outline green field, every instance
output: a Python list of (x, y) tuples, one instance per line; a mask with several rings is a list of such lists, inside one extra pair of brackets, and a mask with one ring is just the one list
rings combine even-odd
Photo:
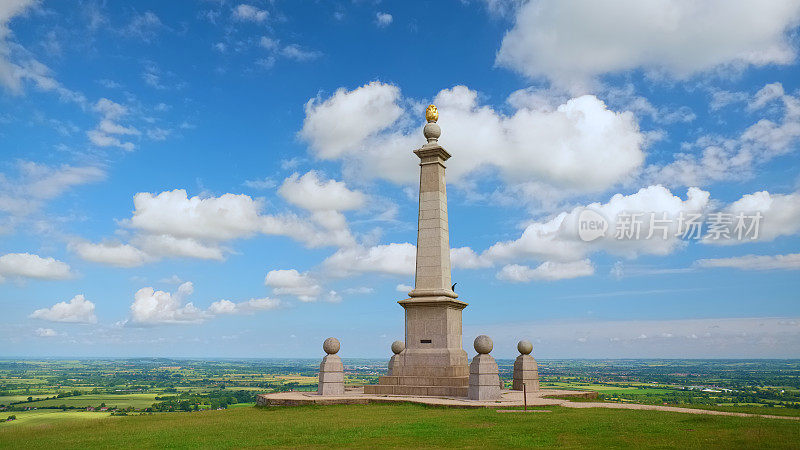
[(10, 415), (15, 415), (17, 419), (13, 421), (0, 423), (0, 435), (8, 427), (35, 426), (47, 425), (63, 421), (70, 422), (74, 422), (86, 420), (103, 419), (110, 417), (110, 413), (104, 412), (66, 411), (56, 410), (32, 410), (30, 411), (23, 411), (7, 413), (0, 413), (0, 418), (4, 419)]
[(659, 412), (599, 409), (574, 409), (549, 407), (550, 413), (499, 413), (492, 409), (452, 409), (407, 405), (247, 408), (187, 413), (118, 417), (88, 421), (63, 421), (48, 426), (22, 423), (15, 426), (0, 425), (0, 448), (156, 447), (185, 448), (194, 447), (221, 448), (263, 446), (298, 447), (431, 447), (486, 448), (537, 446), (653, 448), (657, 447), (706, 448), (796, 448), (800, 439), (800, 422), (786, 420), (709, 416)]
[(27, 403), (24, 406), (36, 407), (59, 406), (64, 405), (77, 407), (98, 406), (103, 403), (110, 407), (126, 408), (131, 406), (135, 408), (143, 408), (148, 407), (157, 401), (155, 398), (158, 394), (152, 393), (142, 393), (140, 394), (122, 394), (118, 395), (108, 394), (88, 394), (77, 396), (44, 400)]

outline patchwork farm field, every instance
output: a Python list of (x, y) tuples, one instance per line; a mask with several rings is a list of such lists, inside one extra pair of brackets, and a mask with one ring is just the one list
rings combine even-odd
[(97, 407), (101, 405), (115, 409), (132, 407), (138, 409), (150, 407), (156, 401), (157, 393), (141, 393), (139, 394), (123, 394), (119, 395), (107, 394), (87, 394), (71, 397), (43, 400), (26, 403), (29, 407), (59, 407), (63, 405), (70, 407), (86, 408), (87, 407)]

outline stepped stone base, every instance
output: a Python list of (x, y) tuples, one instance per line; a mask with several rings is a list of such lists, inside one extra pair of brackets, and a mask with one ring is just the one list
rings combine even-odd
[(433, 396), (458, 397), (466, 397), (468, 392), (469, 380), (468, 376), (452, 377), (397, 376), (383, 376), (379, 378), (379, 385), (370, 385), (364, 386), (364, 394), (392, 395)]

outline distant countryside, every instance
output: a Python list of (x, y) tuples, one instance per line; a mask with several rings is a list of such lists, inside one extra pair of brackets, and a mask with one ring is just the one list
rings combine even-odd
[[(114, 416), (191, 413), (196, 411), (254, 406), (255, 394), (282, 391), (315, 391), (317, 387), (318, 360), (281, 360), (90, 359), (86, 360), (0, 360), (0, 427), (12, 427), (22, 424), (46, 424), (68, 419), (88, 420)], [(800, 360), (544, 360), (539, 363), (543, 388), (589, 390), (598, 392), (597, 401), (686, 406), (717, 410), (800, 416)], [(351, 386), (374, 384), (385, 369), (385, 360), (346, 360), (346, 385)], [(509, 387), (513, 360), (498, 360), (502, 378)]]

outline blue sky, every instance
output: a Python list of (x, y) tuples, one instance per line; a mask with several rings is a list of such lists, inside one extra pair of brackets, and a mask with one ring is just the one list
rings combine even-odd
[[(465, 349), (479, 333), (494, 337), (496, 357), (513, 357), (517, 339), (532, 339), (537, 357), (800, 357), (800, 236), (800, 71), (798, 65), (800, 7), (795, 0), (759, 5), (746, 1), (665, 2), (606, 5), (585, 1), (339, 2), (63, 2), (0, 0), (0, 342), (5, 356), (317, 357), (326, 336), (339, 337), (344, 357), (382, 357), (403, 333), (402, 299), (413, 282), (418, 170), (412, 151), (423, 144), (424, 107), (433, 101), (440, 108), (441, 143), (449, 150), (448, 187), (453, 276), (460, 298), (471, 304), (464, 312)], [(761, 216), (757, 239), (682, 239), (672, 227), (667, 238), (615, 239), (619, 213), (665, 214), (673, 226), (682, 213)], [(588, 243), (578, 238), (577, 224), (586, 206), (608, 220), (609, 234)]]

